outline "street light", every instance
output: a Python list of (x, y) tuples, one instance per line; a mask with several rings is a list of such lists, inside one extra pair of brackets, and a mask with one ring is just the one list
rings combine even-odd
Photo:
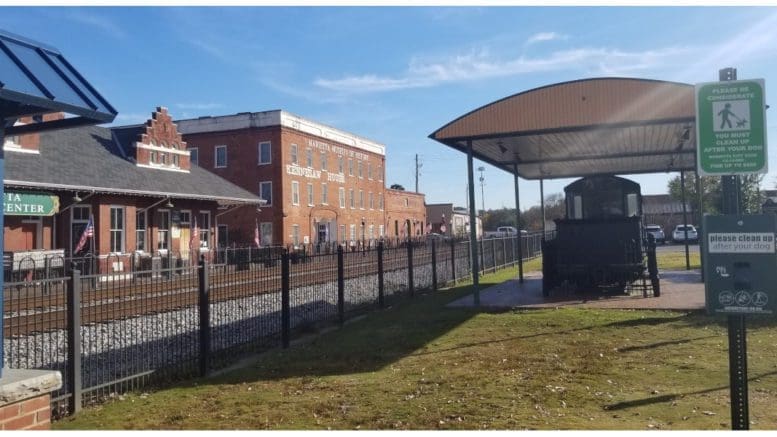
[(486, 169), (482, 166), (478, 167), (478, 169), (480, 173), (480, 177), (479, 179), (481, 186), (481, 192), (482, 208), (481, 215), (485, 213), (484, 191), (484, 181), (485, 179), (483, 173)]

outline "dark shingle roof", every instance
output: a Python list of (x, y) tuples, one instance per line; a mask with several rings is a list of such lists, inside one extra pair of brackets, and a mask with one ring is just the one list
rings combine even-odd
[[(12, 186), (120, 193), (140, 195), (165, 196), (184, 199), (215, 200), (221, 204), (242, 203), (260, 204), (260, 200), (257, 196), (202, 168), (192, 164), (190, 172), (172, 171), (135, 166), (134, 155), (129, 158), (124, 157), (110, 129), (96, 126), (89, 126), (40, 134), (40, 154), (7, 152), (5, 163), (5, 185)], [(125, 140), (132, 137), (129, 132), (120, 132), (120, 136)], [(129, 153), (126, 144), (123, 152)]]
[[(643, 205), (643, 214), (647, 215), (656, 214), (668, 214), (683, 213), (682, 202), (675, 199), (670, 195), (666, 194), (659, 195), (642, 195)], [(686, 212), (692, 212), (692, 206), (686, 201)]]

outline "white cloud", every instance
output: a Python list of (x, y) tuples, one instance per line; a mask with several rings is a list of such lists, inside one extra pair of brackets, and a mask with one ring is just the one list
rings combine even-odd
[(556, 40), (564, 40), (569, 39), (567, 35), (560, 34), (556, 32), (541, 32), (530, 36), (523, 45), (528, 46), (540, 42)]
[(317, 86), (342, 93), (367, 93), (436, 86), (446, 83), (473, 81), (532, 73), (571, 70), (581, 70), (588, 73), (609, 75), (645, 71), (661, 66), (684, 61), (695, 49), (688, 47), (669, 47), (660, 49), (631, 52), (608, 48), (584, 48), (556, 51), (545, 56), (529, 57), (522, 55), (513, 58), (501, 59), (492, 55), (486, 50), (481, 50), (437, 60), (414, 58), (404, 73), (394, 77), (369, 74), (332, 79), (319, 78), (314, 82)]
[(127, 33), (118, 25), (111, 20), (101, 15), (84, 11), (85, 10), (76, 9), (65, 15), (66, 18), (72, 21), (94, 27), (118, 39), (124, 39), (127, 37)]
[(175, 106), (180, 109), (189, 110), (207, 110), (220, 108), (225, 105), (218, 103), (194, 103), (176, 103)]

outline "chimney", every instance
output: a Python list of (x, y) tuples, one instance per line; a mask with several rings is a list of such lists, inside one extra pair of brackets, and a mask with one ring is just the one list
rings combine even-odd
[[(26, 134), (6, 137), (5, 140), (4, 149), (12, 151), (39, 152), (40, 137), (39, 133), (33, 133), (31, 134)], [(24, 117), (20, 118), (17, 123), (22, 125), (27, 124), (51, 121), (64, 119), (64, 113), (58, 112), (49, 114)]]
[(139, 165), (172, 170), (190, 171), (190, 159), (186, 144), (168, 112), (166, 107), (157, 107), (151, 118), (145, 124), (145, 128), (135, 144), (136, 163)]

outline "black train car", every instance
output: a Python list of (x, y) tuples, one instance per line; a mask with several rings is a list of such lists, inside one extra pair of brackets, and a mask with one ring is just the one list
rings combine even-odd
[(543, 293), (546, 297), (551, 289), (565, 282), (574, 284), (578, 289), (612, 289), (623, 290), (625, 286), (642, 277), (645, 269), (643, 258), (642, 200), (639, 183), (615, 176), (593, 176), (580, 179), (565, 187), (566, 218), (556, 220), (556, 238), (545, 242), (543, 248)]

